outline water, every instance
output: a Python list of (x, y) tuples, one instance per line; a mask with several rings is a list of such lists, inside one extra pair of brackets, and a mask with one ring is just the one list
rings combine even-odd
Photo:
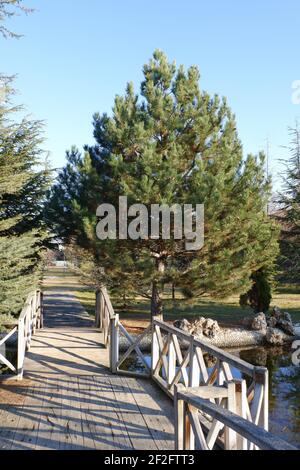
[[(281, 438), (299, 448), (300, 448), (300, 366), (297, 366), (292, 363), (292, 351), (290, 347), (256, 347), (251, 349), (233, 350), (231, 353), (254, 365), (267, 367), (269, 374), (269, 415), (270, 431)], [(145, 368), (137, 356), (132, 356), (127, 359), (121, 367), (127, 370), (143, 372)], [(214, 364), (214, 358), (209, 356), (205, 356), (205, 361), (209, 372)], [(242, 374), (236, 368), (231, 371), (236, 378), (241, 378)], [(149, 355), (144, 358), (150, 367), (151, 359)]]
[(269, 411), (270, 431), (292, 444), (300, 448), (300, 365), (297, 366), (292, 363), (292, 352), (290, 347), (280, 348), (257, 348), (239, 351), (239, 356), (254, 365), (258, 365), (267, 367), (269, 372)]

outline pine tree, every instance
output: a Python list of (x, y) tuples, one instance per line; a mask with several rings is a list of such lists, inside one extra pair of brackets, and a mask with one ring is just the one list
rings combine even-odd
[[(244, 161), (242, 147), (237, 133), (235, 119), (225, 99), (210, 96), (199, 88), (199, 73), (197, 67), (190, 67), (186, 73), (183, 67), (176, 68), (175, 63), (169, 63), (162, 51), (156, 51), (150, 63), (145, 65), (140, 97), (135, 93), (133, 85), (129, 83), (124, 97), (116, 96), (112, 116), (95, 114), (94, 119), (94, 136), (98, 144), (88, 150), (67, 173), (54, 190), (54, 200), (59, 195), (61, 211), (65, 203), (74, 209), (68, 212), (72, 221), (81, 219), (79, 235), (75, 230), (67, 235), (81, 243), (84, 231), (84, 241), (95, 254), (95, 258), (104, 268), (107, 279), (119, 288), (127, 281), (134, 291), (151, 298), (151, 315), (160, 315), (162, 311), (162, 289), (165, 282), (173, 282), (197, 297), (207, 292), (221, 296), (237, 292), (246, 292), (251, 286), (250, 274), (275, 259), (277, 252), (277, 226), (267, 215), (265, 209), (270, 193), (270, 181), (265, 178), (263, 153), (256, 157), (249, 154)], [(128, 206), (134, 203), (167, 205), (180, 204), (205, 204), (205, 244), (202, 250), (187, 253), (184, 240), (176, 240), (172, 235), (170, 240), (154, 239), (98, 241), (95, 235), (95, 207), (104, 202), (118, 206), (118, 196), (128, 196)], [(76, 175), (80, 197), (66, 191), (65, 181), (71, 177), (73, 170)], [(68, 233), (68, 228), (60, 218), (61, 233)]]
[(279, 201), (281, 208), (278, 214), (278, 218), (281, 222), (282, 228), (280, 240), (281, 254), (279, 261), (280, 267), (282, 271), (282, 278), (286, 281), (299, 282), (300, 278), (300, 129), (298, 123), (294, 129), (290, 129), (291, 137), (291, 144), (289, 148), (290, 154), (290, 158), (287, 163), (286, 167), (286, 171), (284, 179), (284, 190), (279, 196)]

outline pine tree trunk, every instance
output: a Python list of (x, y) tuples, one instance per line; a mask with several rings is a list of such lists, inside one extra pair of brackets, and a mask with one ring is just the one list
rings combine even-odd
[[(162, 292), (162, 288), (161, 290), (160, 285), (157, 281), (153, 281), (152, 286), (151, 308), (151, 317), (160, 317), (162, 321), (163, 319), (163, 311)], [(156, 267), (157, 271), (161, 274), (164, 273), (165, 269), (165, 265), (163, 260), (159, 258), (159, 259), (156, 260)]]

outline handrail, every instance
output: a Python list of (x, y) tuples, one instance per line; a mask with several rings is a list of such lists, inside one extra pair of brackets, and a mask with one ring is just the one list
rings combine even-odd
[[(154, 318), (152, 336), (152, 378), (170, 397), (174, 397), (174, 389), (176, 385), (181, 383), (186, 387), (197, 387), (203, 385), (217, 385), (243, 378), (243, 374), (251, 378), (251, 383), (248, 387), (244, 383), (240, 411), (241, 415), (250, 421), (268, 430), (268, 372), (267, 368), (254, 366), (206, 342), (163, 322), (159, 318)], [(205, 355), (211, 357), (211, 365), (205, 362)]]
[(0, 346), (6, 343), (16, 331), (18, 335), (17, 352), (17, 364), (16, 368), (7, 358), (0, 354), (0, 362), (5, 364), (8, 368), (18, 376), (18, 379), (22, 379), (23, 375), (23, 369), (26, 351), (30, 350), (31, 340), (37, 329), (43, 328), (43, 293), (39, 290), (37, 290), (32, 292), (28, 295), (23, 308), (19, 316), (17, 326), (12, 329), (0, 342)]
[(96, 291), (96, 298), (95, 321), (95, 327), (100, 329), (104, 335), (104, 345), (107, 349), (109, 345), (110, 327), (110, 320), (115, 317), (115, 313), (109, 296), (106, 287), (102, 286), (101, 288)]
[[(214, 419), (216, 423), (222, 423), (225, 427), (227, 434), (227, 438), (225, 437), (225, 450), (240, 450), (237, 436), (241, 437), (253, 444), (258, 448), (264, 450), (297, 450), (295, 447), (286, 442), (260, 427), (248, 421), (231, 410), (220, 406), (200, 396), (202, 392), (200, 388), (186, 389), (181, 385), (176, 387), (175, 396), (175, 408), (176, 421), (175, 425), (176, 431), (176, 450), (185, 450), (189, 449), (190, 433), (193, 433), (201, 450), (212, 450), (213, 444), (208, 445), (209, 435), (205, 435), (202, 425), (199, 412), (204, 413)], [(231, 393), (232, 403), (235, 404), (234, 388), (228, 388), (229, 397)], [(212, 397), (212, 391), (209, 396)]]
[(35, 333), (37, 329), (41, 329), (43, 326), (43, 294), (39, 289), (29, 294), (26, 302), (20, 315), (18, 323), (18, 351), (17, 368), (18, 378), (21, 380), (23, 377), (23, 371), (24, 363), (26, 352), (30, 350), (31, 343), (32, 337)]

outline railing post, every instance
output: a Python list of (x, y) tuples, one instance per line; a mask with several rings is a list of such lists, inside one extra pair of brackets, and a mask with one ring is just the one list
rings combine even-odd
[(96, 294), (95, 311), (95, 326), (96, 328), (100, 328), (100, 294), (101, 296), (100, 290), (96, 290)]
[(199, 386), (200, 378), (200, 369), (195, 349), (194, 342), (194, 337), (192, 337), (190, 341), (190, 343), (189, 350), (190, 348), (189, 357), (189, 386), (192, 387), (197, 387)]
[(153, 377), (156, 368), (159, 360), (159, 345), (157, 336), (156, 331), (157, 326), (155, 323), (157, 317), (152, 318), (152, 345), (151, 364), (151, 376)]
[[(236, 410), (235, 413), (241, 417), (246, 420), (247, 418), (247, 385), (245, 380), (241, 379), (234, 379), (233, 381), (235, 385)], [(248, 443), (247, 439), (237, 434), (237, 450), (248, 450)]]
[(25, 346), (25, 327), (24, 318), (18, 321), (18, 340), (17, 361), (17, 376), (18, 380), (22, 380), (23, 376), (23, 366), (24, 362)]
[[(229, 426), (225, 426), (225, 437), (224, 435), (225, 450), (237, 450), (237, 437), (236, 432), (232, 430)], [(236, 413), (236, 401), (235, 394), (236, 386), (234, 382), (228, 382), (227, 385), (228, 390), (227, 407), (228, 411), (230, 411), (234, 413)]]
[(27, 351), (30, 351), (31, 345), (32, 330), (33, 324), (33, 296), (31, 296), (27, 313), (27, 319), (28, 317), (27, 326), (27, 336), (28, 340), (27, 345)]
[(43, 303), (43, 293), (44, 292), (40, 291), (40, 328), (42, 329), (44, 325), (44, 320)]
[(255, 374), (255, 380), (262, 385), (263, 389), (263, 395), (262, 404), (259, 417), (258, 425), (262, 427), (267, 431), (269, 431), (269, 379), (268, 370), (263, 367), (256, 367)]
[(174, 398), (175, 420), (175, 450), (185, 450), (185, 406), (184, 400), (178, 398), (178, 392), (184, 389), (183, 384), (178, 384), (174, 386)]
[(170, 335), (168, 341), (169, 341), (168, 352), (168, 364), (167, 377), (168, 389), (172, 388), (170, 387), (175, 376), (176, 372), (176, 355), (174, 345), (172, 339), (172, 335)]
[(112, 373), (116, 374), (117, 372), (117, 366), (119, 359), (119, 330), (118, 326), (119, 320), (119, 315), (116, 315), (116, 316), (110, 319), (110, 368)]
[(101, 289), (100, 293), (99, 306), (99, 327), (102, 332), (104, 328), (105, 317), (104, 319), (105, 313), (105, 301), (104, 296)]

